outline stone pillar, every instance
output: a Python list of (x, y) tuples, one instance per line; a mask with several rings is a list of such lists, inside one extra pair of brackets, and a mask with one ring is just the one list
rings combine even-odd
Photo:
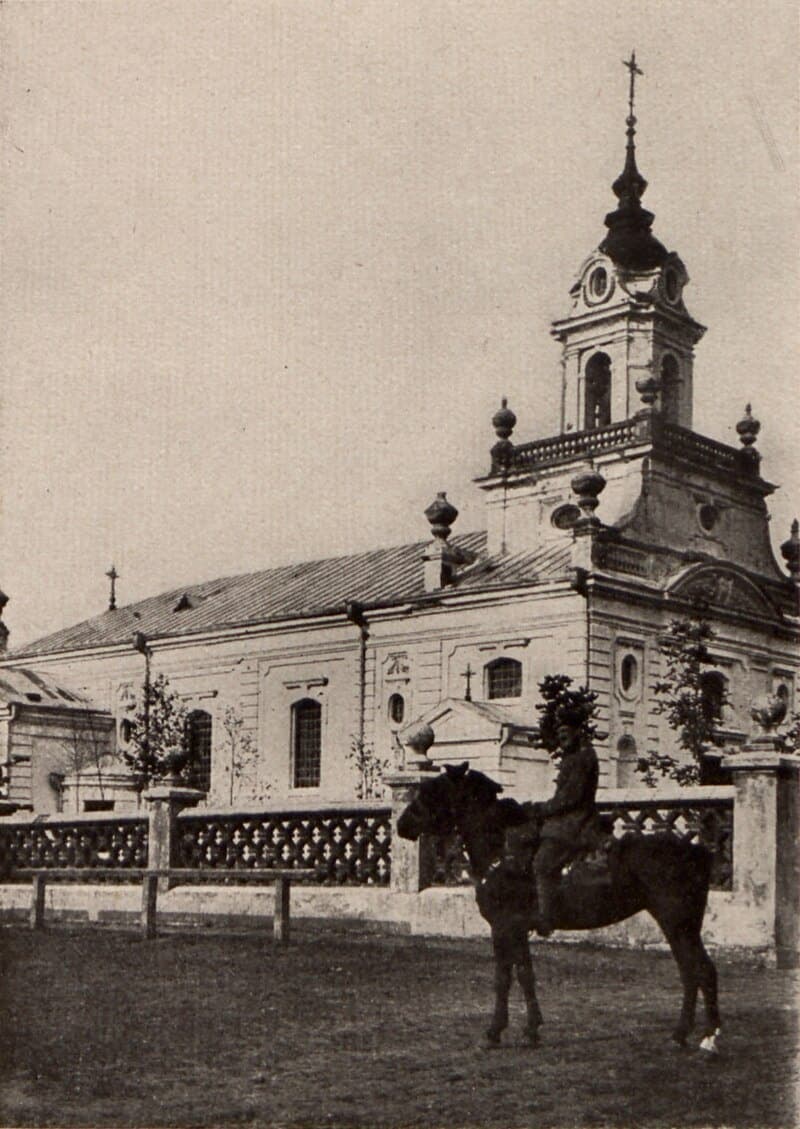
[(796, 967), (800, 950), (800, 840), (800, 755), (781, 752), (779, 740), (766, 735), (723, 759), (723, 767), (731, 771), (735, 793), (733, 863), (734, 895), (757, 914), (764, 927), (765, 943), (774, 949), (779, 967)]
[(419, 784), (425, 779), (437, 774), (436, 770), (428, 768), (394, 773), (383, 778), (391, 791), (391, 872), (390, 889), (396, 893), (417, 893), (431, 884), (434, 868), (434, 852), (432, 839), (425, 835), (414, 841), (401, 838), (396, 830), (399, 816), (414, 797)]
[[(193, 806), (205, 796), (205, 792), (186, 787), (171, 785), (154, 785), (144, 795), (148, 810), (148, 868), (155, 870), (168, 870), (173, 864), (173, 854), (178, 812), (184, 808)], [(169, 878), (165, 876), (159, 879), (159, 890), (165, 893), (170, 887)]]
[(391, 889), (398, 893), (417, 893), (430, 884), (433, 875), (434, 863), (433, 843), (429, 837), (423, 835), (416, 841), (402, 839), (397, 832), (397, 822), (402, 812), (413, 799), (419, 785), (426, 779), (439, 774), (437, 770), (427, 757), (427, 751), (434, 742), (434, 731), (430, 725), (413, 725), (402, 733), (403, 757), (403, 768), (399, 771), (384, 778), (391, 791), (392, 820), (391, 843)]

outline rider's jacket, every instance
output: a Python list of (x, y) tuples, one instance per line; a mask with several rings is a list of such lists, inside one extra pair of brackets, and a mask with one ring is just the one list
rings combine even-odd
[(585, 741), (572, 751), (563, 752), (553, 797), (547, 801), (537, 805), (538, 813), (544, 820), (540, 833), (542, 838), (560, 839), (572, 842), (577, 846), (595, 835), (595, 799), (599, 772), (597, 756), (591, 742)]

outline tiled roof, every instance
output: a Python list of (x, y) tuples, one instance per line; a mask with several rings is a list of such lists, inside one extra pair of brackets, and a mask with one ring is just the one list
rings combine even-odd
[(0, 670), (0, 704), (5, 706), (11, 704), (56, 706), (62, 709), (82, 710), (93, 708), (87, 700), (76, 694), (56, 685), (52, 680), (37, 673), (21, 667), (5, 667)]
[[(20, 647), (13, 657), (86, 649), (130, 642), (133, 632), (141, 631), (150, 639), (190, 635), (217, 630), (342, 612), (346, 600), (358, 601), (366, 609), (404, 604), (424, 597), (422, 553), (429, 542), (418, 543), (335, 558), (289, 565), (176, 589), (100, 615)], [(480, 591), (564, 577), (570, 559), (567, 541), (528, 552), (488, 558), (485, 532), (454, 536), (449, 543), (475, 559), (460, 568), (455, 587), (445, 591)]]

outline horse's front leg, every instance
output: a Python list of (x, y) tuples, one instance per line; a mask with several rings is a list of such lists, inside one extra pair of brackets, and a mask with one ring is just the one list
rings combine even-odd
[(513, 952), (509, 936), (493, 929), (492, 940), (495, 962), (495, 1003), (493, 1016), (487, 1032), (487, 1039), (491, 1047), (499, 1046), (501, 1035), (508, 1025), (508, 1003), (513, 971)]
[(530, 1046), (536, 1046), (538, 1042), (538, 1032), (543, 1020), (536, 993), (535, 979), (527, 933), (526, 930), (517, 941), (516, 964), (518, 981), (522, 989), (526, 1001), (527, 1017), (525, 1029), (525, 1036)]

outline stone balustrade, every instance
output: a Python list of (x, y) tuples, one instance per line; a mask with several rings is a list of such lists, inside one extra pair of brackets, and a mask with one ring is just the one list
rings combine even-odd
[[(14, 883), (14, 871), (26, 867), (74, 867), (77, 884), (82, 870), (115, 868), (114, 892), (107, 886), (54, 887), (52, 897), (74, 908), (86, 900), (89, 914), (101, 912), (105, 899), (118, 910), (134, 887), (119, 888), (127, 870), (196, 866), (207, 868), (224, 888), (227, 874), (270, 867), (316, 869), (314, 884), (298, 887), (297, 912), (318, 916), (350, 916), (390, 922), (413, 931), (447, 934), (485, 931), (465, 880), (457, 843), (441, 845), (424, 836), (417, 842), (404, 841), (396, 833), (397, 819), (421, 781), (437, 772), (421, 750), (412, 750), (403, 768), (386, 779), (392, 800), (328, 805), (316, 812), (305, 806), (280, 811), (218, 811), (194, 806), (201, 794), (185, 788), (155, 787), (146, 796), (147, 811), (138, 816), (33, 817), (19, 812), (0, 820), (0, 915), (30, 900), (25, 887)], [(797, 964), (800, 941), (800, 755), (781, 752), (773, 739), (765, 738), (726, 756), (722, 765), (732, 773), (732, 786), (613, 791), (600, 793), (600, 808), (614, 818), (616, 833), (670, 831), (706, 842), (715, 853), (717, 880), (712, 885), (704, 932), (709, 943), (760, 952), (786, 966)], [(226, 912), (253, 912), (251, 890), (230, 887), (224, 891)], [(657, 943), (659, 936), (637, 927), (608, 934), (614, 942)], [(205, 892), (197, 912), (213, 912), (224, 903)], [(190, 897), (185, 890), (172, 890), (166, 898)], [(182, 901), (183, 913), (195, 905)]]

